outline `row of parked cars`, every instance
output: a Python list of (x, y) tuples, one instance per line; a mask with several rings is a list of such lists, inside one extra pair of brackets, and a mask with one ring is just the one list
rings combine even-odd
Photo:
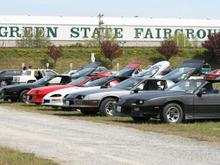
[(28, 83), (16, 85), (9, 85), (0, 88), (0, 98), (4, 100), (17, 101), (21, 101), (27, 103), (31, 103), (40, 104), (44, 106), (57, 107), (73, 110), (79, 110), (84, 114), (95, 114), (99, 113), (103, 115), (118, 116), (131, 116), (136, 121), (146, 121), (152, 118), (156, 118), (168, 123), (179, 123), (185, 120), (192, 119), (207, 119), (220, 118), (220, 79), (206, 79), (215, 71), (211, 72), (211, 68), (201, 60), (188, 60), (179, 65), (176, 69), (170, 70), (170, 63), (167, 61), (161, 61), (142, 70), (140, 70), (141, 63), (137, 62), (131, 63), (126, 66), (118, 72), (114, 73), (107, 69), (101, 66), (100, 62), (95, 62), (76, 71), (72, 74), (50, 74), (32, 83)]

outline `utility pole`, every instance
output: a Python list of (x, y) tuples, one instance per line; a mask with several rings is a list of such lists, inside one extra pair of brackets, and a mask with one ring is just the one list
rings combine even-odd
[(104, 15), (100, 13), (99, 13), (97, 17), (98, 17), (98, 26), (99, 32), (98, 33), (99, 47), (101, 45), (102, 33), (102, 26), (104, 23), (102, 19), (102, 18)]

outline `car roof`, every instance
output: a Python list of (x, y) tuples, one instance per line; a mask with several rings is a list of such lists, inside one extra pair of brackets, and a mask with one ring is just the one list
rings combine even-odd
[(192, 59), (194, 60), (189, 60), (183, 61), (181, 65), (179, 66), (178, 67), (178, 68), (183, 67), (189, 67), (199, 69), (202, 67), (205, 62), (204, 60), (196, 59)]

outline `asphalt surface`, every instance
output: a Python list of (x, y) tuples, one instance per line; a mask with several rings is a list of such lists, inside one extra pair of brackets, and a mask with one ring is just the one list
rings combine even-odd
[(51, 159), (63, 165), (149, 165), (216, 165), (220, 165), (220, 145), (207, 143), (180, 137), (149, 132), (144, 132), (133, 129), (84, 121), (78, 120), (70, 120), (59, 117), (47, 115), (43, 115), (36, 113), (22, 112), (0, 106), (0, 146), (6, 146), (21, 150), (21, 151), (33, 153), (39, 156)]

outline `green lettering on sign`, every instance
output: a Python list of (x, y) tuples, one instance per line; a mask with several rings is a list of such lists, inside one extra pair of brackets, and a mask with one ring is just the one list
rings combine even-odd
[(171, 34), (172, 30), (167, 28), (162, 29), (164, 30), (164, 37), (162, 38), (167, 39), (171, 37)]
[(123, 33), (122, 35), (123, 31), (123, 28), (114, 28), (114, 35), (115, 33), (114, 37), (117, 38), (123, 38)]
[(99, 30), (99, 28), (95, 28), (92, 35), (92, 38), (98, 38), (100, 33)]
[(150, 28), (148, 28), (145, 34), (144, 38), (148, 38), (148, 35), (151, 40), (153, 37), (152, 33)]
[(141, 35), (143, 32), (143, 28), (137, 28), (133, 29), (135, 30), (135, 37), (133, 38), (139, 39)]
[(155, 28), (156, 32), (156, 39), (161, 39), (160, 33), (161, 29), (162, 28)]
[(0, 37), (7, 37), (8, 32), (7, 31), (7, 27), (0, 27)]
[(9, 38), (10, 37), (21, 37), (21, 35), (19, 33), (19, 27), (11, 26), (10, 28), (9, 26), (10, 32)]
[(79, 33), (79, 28), (75, 27), (74, 27), (70, 29), (71, 32), (70, 37), (73, 38), (78, 38), (80, 34)]
[(47, 29), (47, 37), (52, 38), (57, 38), (57, 31), (58, 27), (52, 27), (54, 28), (50, 27), (46, 27)]
[(196, 36), (200, 39), (202, 39), (206, 37), (206, 31), (203, 29), (199, 29), (196, 34), (198, 35)]
[(186, 33), (187, 40), (188, 39), (195, 39), (196, 38), (194, 34), (194, 29), (185, 29)]
[(81, 31), (83, 32), (83, 38), (88, 38), (88, 32), (90, 32), (92, 30), (88, 27), (81, 27)]

